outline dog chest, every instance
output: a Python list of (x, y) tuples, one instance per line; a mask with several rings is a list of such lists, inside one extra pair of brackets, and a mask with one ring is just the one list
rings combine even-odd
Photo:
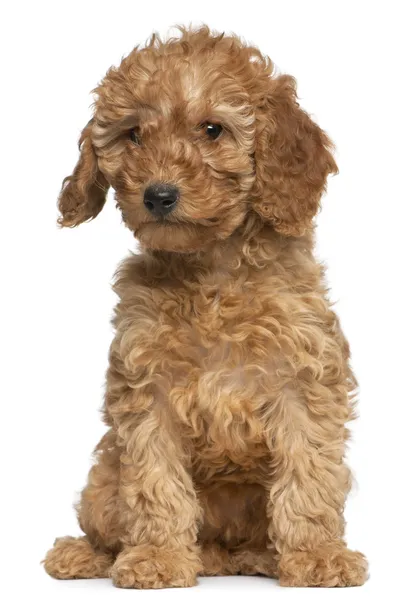
[(193, 362), (188, 364), (189, 370), (175, 373), (175, 384), (170, 392), (170, 402), (182, 423), (184, 436), (190, 438), (195, 454), (195, 459), (202, 468), (212, 468), (216, 470), (231, 469), (234, 464), (246, 470), (254, 469), (260, 458), (264, 457), (267, 452), (264, 438), (265, 422), (264, 415), (266, 407), (277, 398), (270, 395), (270, 382), (275, 375), (270, 371), (275, 369), (269, 358), (259, 360), (251, 350), (240, 343), (219, 340), (209, 348), (202, 344), (193, 347)]

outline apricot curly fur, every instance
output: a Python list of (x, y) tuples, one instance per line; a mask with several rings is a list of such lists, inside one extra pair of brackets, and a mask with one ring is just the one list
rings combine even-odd
[[(110, 70), (95, 91), (94, 116), (82, 132), (79, 161), (59, 197), (60, 225), (73, 226), (96, 217), (104, 204), (106, 192), (111, 185), (124, 220), (139, 242), (141, 252), (126, 259), (117, 272), (114, 287), (119, 299), (113, 320), (115, 335), (110, 349), (103, 417), (109, 429), (95, 450), (95, 461), (77, 509), (84, 538), (61, 538), (47, 554), (44, 568), (57, 578), (111, 576), (116, 586), (137, 588), (184, 587), (196, 584), (197, 575), (262, 574), (279, 578), (283, 586), (345, 586), (362, 584), (368, 576), (365, 557), (345, 547), (343, 510), (352, 477), (344, 459), (349, 420), (353, 418), (356, 381), (349, 365), (349, 348), (327, 296), (323, 267), (314, 259), (313, 221), (329, 174), (337, 172), (330, 140), (297, 104), (294, 78), (275, 74), (272, 61), (234, 36), (214, 34), (206, 26), (196, 30), (181, 28), (179, 37), (163, 41), (156, 35)], [(180, 196), (175, 209), (161, 220), (147, 209), (142, 198), (148, 185), (160, 182), (177, 186)], [(209, 137), (204, 123), (222, 124), (222, 133), (216, 140)]]
[(99, 578), (108, 578), (114, 561), (114, 557), (108, 552), (100, 551), (94, 548), (86, 537), (75, 538), (68, 536), (56, 540), (54, 546), (47, 554), (44, 561), (44, 566), (49, 575), (58, 579), (76, 579)]

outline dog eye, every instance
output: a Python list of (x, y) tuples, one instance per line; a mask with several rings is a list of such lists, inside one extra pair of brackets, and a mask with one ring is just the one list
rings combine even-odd
[(134, 129), (130, 129), (129, 134), (130, 140), (137, 145), (141, 144), (140, 143), (140, 139), (137, 133), (136, 129), (132, 128)]
[(223, 127), (219, 124), (215, 123), (206, 123), (202, 126), (204, 127), (205, 131), (210, 138), (214, 140), (218, 138), (222, 132), (223, 131)]

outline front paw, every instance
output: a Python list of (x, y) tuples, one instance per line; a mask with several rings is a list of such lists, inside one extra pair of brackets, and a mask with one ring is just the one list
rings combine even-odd
[(202, 564), (196, 551), (191, 551), (187, 548), (181, 549), (159, 548), (151, 546), (138, 546), (126, 548), (119, 554), (113, 566), (111, 573), (114, 585), (123, 588), (152, 589), (175, 587), (190, 587), (196, 585), (196, 575), (201, 570)]
[(340, 587), (359, 586), (364, 584), (368, 577), (367, 571), (368, 565), (363, 554), (349, 550), (341, 542), (322, 546), (313, 551), (302, 551), (283, 553), (280, 560), (279, 571), (280, 586), (297, 587)]

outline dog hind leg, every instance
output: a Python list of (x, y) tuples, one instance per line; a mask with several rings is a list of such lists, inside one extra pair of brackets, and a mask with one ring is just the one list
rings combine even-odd
[(109, 572), (114, 560), (113, 554), (95, 549), (91, 544), (86, 536), (76, 538), (67, 536), (56, 540), (52, 549), (48, 551), (44, 561), (43, 560), (45, 569), (49, 575), (57, 579), (76, 579), (105, 578), (109, 577)]
[(270, 577), (277, 578), (278, 574), (278, 563), (275, 554), (272, 550), (251, 549), (229, 550), (216, 543), (207, 543), (202, 546), (201, 560), (202, 558), (203, 568), (199, 575), (205, 576), (245, 575), (264, 575)]
[(109, 571), (119, 550), (120, 527), (118, 509), (119, 465), (119, 450), (115, 442), (115, 433), (110, 429), (104, 436), (96, 448), (94, 453), (96, 461), (90, 471), (87, 484), (82, 493), (77, 509), (80, 526), (86, 535), (78, 538), (70, 537), (58, 538), (55, 542), (54, 546), (47, 554), (44, 561), (45, 570), (53, 577), (60, 579), (96, 578), (109, 577)]

